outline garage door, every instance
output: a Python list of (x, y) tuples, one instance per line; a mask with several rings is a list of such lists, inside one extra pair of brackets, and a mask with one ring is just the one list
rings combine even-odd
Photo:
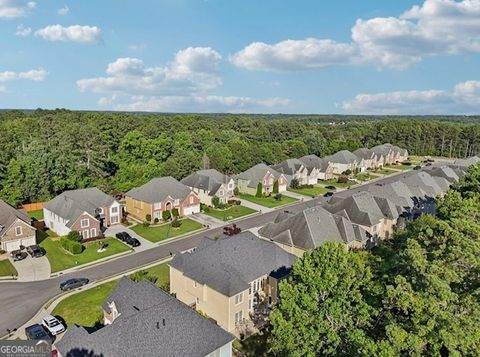
[(184, 214), (185, 216), (200, 212), (200, 205), (193, 205), (195, 206), (191, 206), (184, 208)]
[(20, 240), (15, 240), (17, 241), (12, 241), (4, 242), (4, 246), (6, 251), (9, 252), (20, 249)]

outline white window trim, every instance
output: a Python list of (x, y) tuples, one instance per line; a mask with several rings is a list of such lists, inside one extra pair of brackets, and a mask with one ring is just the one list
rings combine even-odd
[(118, 208), (120, 207), (116, 206), (112, 206), (110, 212), (111, 210), (111, 214), (117, 214), (118, 212)]
[[(88, 228), (90, 225), (89, 219), (81, 219), (81, 228)], [(86, 220), (87, 222), (87, 223), (85, 226), (84, 223)]]
[(236, 294), (235, 297), (235, 305), (239, 305), (239, 304), (243, 303), (243, 292)]
[(21, 236), (23, 234), (23, 230), (21, 226), (17, 226), (16, 228), (15, 226), (15, 235), (17, 236)]

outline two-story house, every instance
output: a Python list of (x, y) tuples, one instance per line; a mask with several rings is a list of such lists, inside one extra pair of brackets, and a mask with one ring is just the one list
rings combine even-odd
[(324, 158), (333, 168), (333, 172), (336, 174), (341, 174), (349, 170), (354, 173), (358, 167), (360, 171), (366, 170), (365, 165), (361, 163), (361, 161), (356, 155), (351, 152), (347, 150), (343, 150), (331, 155), (327, 156)]
[(258, 185), (261, 184), (263, 194), (273, 194), (275, 182), (278, 182), (279, 192), (283, 192), (287, 190), (288, 181), (285, 175), (276, 171), (265, 164), (260, 163), (245, 171), (236, 176), (237, 185), (239, 192), (254, 195), (256, 194)]
[(277, 301), (278, 293), (278, 281), (288, 276), (296, 257), (288, 253), (273, 243), (259, 238), (250, 232), (246, 231), (231, 237), (223, 236), (217, 239), (204, 238), (193, 252), (180, 253), (175, 256), (170, 264), (170, 292), (176, 294), (177, 299), (205, 314), (214, 320), (227, 331), (238, 334), (243, 325), (248, 324), (255, 312), (255, 307), (261, 303), (272, 305)]
[(106, 227), (121, 223), (122, 211), (120, 203), (111, 196), (106, 194), (97, 188), (86, 188), (84, 189), (72, 190), (66, 191), (57, 196), (46, 204), (43, 209), (45, 225), (60, 236), (66, 235), (73, 230), (79, 232), (83, 239), (100, 236)]
[(270, 166), (271, 168), (280, 173), (284, 174), (287, 179), (289, 183), (294, 179), (298, 180), (300, 185), (312, 185), (318, 183), (319, 170), (315, 167), (306, 167), (302, 161), (298, 159), (287, 159), (278, 164)]
[(25, 247), (36, 244), (36, 229), (31, 224), (31, 220), (23, 210), (16, 209), (0, 199), (0, 249), (9, 252), (20, 249), (21, 245)]
[(135, 282), (124, 276), (117, 286), (105, 301), (103, 305), (104, 322), (105, 326), (94, 331), (72, 324), (61, 339), (53, 344), (61, 356), (96, 356), (109, 357), (132, 356), (188, 356), (211, 357), (232, 357), (232, 343), (235, 338), (214, 323), (146, 280)]
[(226, 204), (228, 200), (234, 197), (234, 193), (235, 183), (233, 179), (227, 175), (221, 173), (214, 169), (198, 170), (180, 181), (190, 188), (198, 195), (200, 202), (208, 206), (212, 206), (212, 197), (218, 197), (220, 203)]
[(373, 169), (384, 165), (381, 162), (379, 165), (379, 162), (377, 154), (373, 151), (369, 149), (365, 148), (361, 148), (356, 150), (352, 153), (355, 154), (359, 159), (359, 161), (363, 160), (365, 165), (367, 169)]
[(333, 166), (326, 160), (321, 158), (316, 155), (312, 154), (313, 155), (308, 155), (304, 156), (299, 159), (306, 167), (312, 170), (315, 169), (317, 172), (317, 180), (329, 180), (334, 178), (334, 173)]
[(154, 178), (147, 183), (137, 188), (134, 188), (125, 194), (126, 211), (130, 216), (144, 222), (149, 216), (152, 223), (156, 220), (162, 220), (162, 212), (177, 210), (179, 216), (186, 216), (200, 212), (200, 200), (197, 194), (184, 184), (172, 177), (166, 177)]

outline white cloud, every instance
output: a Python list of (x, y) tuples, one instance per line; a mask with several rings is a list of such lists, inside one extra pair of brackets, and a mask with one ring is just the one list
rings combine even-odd
[(31, 70), (23, 72), (16, 72), (10, 71), (0, 72), (0, 82), (5, 82), (17, 80), (22, 79), (26, 80), (39, 81), (43, 81), (46, 77), (48, 74), (48, 72), (42, 69), (37, 69), (39, 70)]
[(83, 92), (87, 91), (104, 94), (98, 101), (98, 105), (102, 106), (111, 107), (116, 110), (135, 111), (166, 111), (173, 112), (177, 111), (200, 112), (211, 111), (226, 112), (239, 111), (246, 112), (254, 110), (274, 109), (288, 104), (288, 100), (280, 98), (257, 99), (249, 97), (225, 96), (210, 95), (210, 92), (222, 84), (219, 68), (221, 56), (218, 52), (209, 47), (189, 47), (176, 53), (173, 61), (165, 66), (148, 67), (140, 58), (119, 58), (106, 67), (106, 76), (102, 77), (82, 79), (77, 81), (78, 88)]
[(7, 91), (6, 87), (5, 86), (1, 86), (0, 84), (0, 93), (6, 93)]
[(16, 0), (0, 0), (0, 18), (15, 18), (27, 15), (29, 11), (36, 7), (36, 2), (32, 1)]
[(397, 17), (378, 17), (365, 20), (359, 18), (351, 30), (353, 40), (349, 43), (341, 43), (326, 39), (290, 40), (272, 44), (254, 42), (230, 57), (233, 65), (251, 70), (286, 70), (313, 69), (340, 63), (363, 64), (372, 64), (379, 67), (405, 68), (421, 61), (426, 57), (464, 54), (469, 53), (480, 53), (480, 0), (425, 0), (422, 5), (417, 5)]
[(30, 27), (26, 27), (22, 24), (17, 26), (17, 31), (16, 29), (15, 35), (22, 37), (26, 37), (30, 35), (32, 31)]
[(342, 108), (348, 112), (360, 114), (478, 114), (480, 111), (480, 81), (471, 80), (459, 83), (454, 87), (453, 91), (439, 90), (431, 90), (417, 91), (419, 90), (389, 92), (373, 94), (360, 94), (351, 100), (347, 100), (342, 103)]
[(94, 26), (90, 26), (74, 25), (68, 27), (64, 27), (58, 24), (56, 25), (50, 25), (44, 28), (35, 31), (35, 36), (40, 37), (46, 40), (53, 41), (71, 42), (88, 43), (93, 43), (101, 41), (101, 31), (98, 27)]
[(69, 7), (66, 5), (63, 6), (63, 7), (57, 10), (57, 12), (60, 16), (64, 16), (68, 14), (70, 11)]

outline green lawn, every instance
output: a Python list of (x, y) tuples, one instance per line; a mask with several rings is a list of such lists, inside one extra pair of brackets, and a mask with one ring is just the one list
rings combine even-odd
[(273, 195), (269, 197), (263, 197), (259, 198), (255, 196), (247, 194), (241, 194), (238, 196), (242, 199), (244, 199), (257, 204), (267, 207), (272, 208), (291, 203), (292, 203), (299, 200), (296, 199), (291, 197), (289, 197), (283, 194), (281, 200), (276, 200), (273, 196)]
[(202, 224), (196, 221), (186, 218), (180, 220), (181, 224), (180, 228), (173, 228), (170, 223), (162, 225), (155, 227), (150, 226), (146, 227), (142, 224), (139, 224), (131, 228), (137, 233), (137, 234), (148, 240), (152, 242), (159, 242), (163, 240), (181, 235), (204, 228)]
[(64, 250), (61, 246), (59, 240), (53, 240), (50, 238), (46, 238), (39, 244), (45, 249), (47, 253), (46, 255), (50, 263), (52, 272), (56, 272), (98, 260), (112, 255), (131, 250), (129, 247), (117, 239), (113, 238), (107, 238), (101, 241), (108, 244), (106, 251), (101, 253), (97, 252), (99, 248), (99, 242), (97, 241), (91, 242), (84, 244), (85, 248), (82, 254), (74, 255)]
[(345, 183), (339, 183), (338, 184), (337, 179), (330, 179), (332, 180), (327, 180), (322, 182), (323, 185), (326, 186), (334, 186), (338, 188), (348, 188), (348, 187), (356, 184), (356, 182), (350, 180)]
[(327, 192), (331, 191), (321, 186), (314, 185), (316, 186), (296, 189), (291, 188), (287, 189), (292, 192), (300, 194), (311, 197), (314, 196), (321, 196)]
[(395, 173), (399, 171), (392, 170), (387, 168), (381, 168), (383, 169), (379, 169), (373, 172), (375, 174), (389, 175)]
[(396, 164), (398, 165), (393, 165), (389, 167), (392, 169), (402, 170), (406, 170), (413, 169), (416, 165), (417, 164), (408, 165), (400, 164)]
[(28, 216), (33, 219), (37, 221), (43, 221), (44, 218), (43, 213), (43, 209), (39, 210), (37, 210), (28, 212)]
[[(105, 300), (118, 283), (118, 280), (102, 284), (90, 289), (74, 294), (63, 300), (57, 305), (53, 311), (53, 315), (59, 315), (66, 321), (67, 325), (76, 324), (83, 326), (93, 326), (104, 318), (101, 306)], [(145, 270), (150, 275), (154, 275), (157, 279), (156, 285), (159, 287), (169, 282), (169, 269), (168, 264), (164, 263)]]
[(355, 175), (356, 178), (361, 181), (368, 181), (379, 177), (379, 175), (377, 175), (370, 173), (366, 172), (368, 173), (363, 172), (365, 173), (359, 173)]
[(209, 208), (208, 212), (203, 212), (206, 214), (220, 220), (225, 221), (234, 219), (257, 212), (256, 210), (244, 206), (238, 205), (233, 206), (224, 210)]
[(15, 276), (19, 274), (17, 272), (12, 263), (7, 259), (4, 260), (0, 260), (0, 276), (3, 277), (15, 275)]

